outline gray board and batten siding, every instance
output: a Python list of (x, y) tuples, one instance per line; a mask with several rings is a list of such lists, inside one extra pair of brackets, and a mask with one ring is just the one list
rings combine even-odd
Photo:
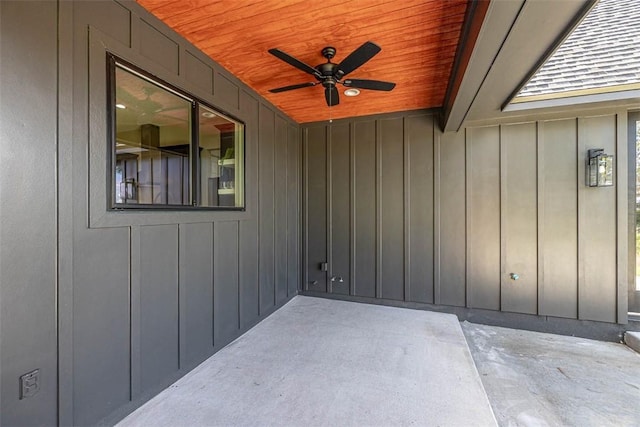
[[(0, 2), (1, 38), (2, 186), (0, 356), (2, 376), (0, 424), (10, 426), (33, 425), (92, 425), (115, 422), (281, 306), (298, 292), (300, 281), (300, 149), (299, 126), (132, 1), (19, 2), (5, 1)], [(246, 207), (245, 211), (144, 211), (116, 212), (107, 210), (107, 51), (114, 54), (246, 123)], [(41, 388), (35, 396), (19, 400), (19, 376), (39, 367)]]
[[(627, 147), (627, 110), (616, 110), (596, 115), (569, 113), (542, 120), (469, 126), (456, 133), (442, 133), (431, 111), (415, 111), (302, 125), (304, 193), (303, 197), (304, 293), (411, 307), (450, 310), (459, 314), (461, 308), (555, 318), (614, 323), (627, 323)], [(601, 148), (616, 156), (616, 186), (601, 188), (586, 188), (584, 162), (588, 148)], [(320, 269), (324, 261), (328, 263), (326, 273)]]
[[(431, 112), (418, 111), (310, 124), (299, 126), (131, 0), (50, 2), (0, 1), (0, 140), (2, 157), (0, 207), (0, 425), (87, 425), (112, 424), (281, 306), (302, 287), (308, 293), (435, 309), (445, 306), (467, 310), (596, 322), (626, 322), (628, 277), (627, 171), (627, 110), (564, 114), (518, 122), (469, 125), (456, 133), (441, 133)], [(107, 210), (106, 52), (111, 52), (246, 123), (246, 211), (116, 212)], [(616, 156), (616, 186), (592, 189), (584, 187), (584, 158), (587, 148), (602, 148)], [(40, 390), (34, 397), (19, 400), (19, 376), (39, 368)]]

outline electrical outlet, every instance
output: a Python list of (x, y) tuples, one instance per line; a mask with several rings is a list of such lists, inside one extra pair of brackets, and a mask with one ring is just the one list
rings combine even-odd
[(38, 393), (40, 389), (40, 372), (39, 368), (25, 374), (20, 377), (20, 400), (31, 397)]

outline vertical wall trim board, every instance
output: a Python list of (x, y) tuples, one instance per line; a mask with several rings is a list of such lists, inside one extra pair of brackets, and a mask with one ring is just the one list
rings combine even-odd
[(465, 186), (464, 189), (465, 194), (464, 203), (464, 219), (465, 229), (464, 248), (465, 260), (464, 267), (465, 271), (464, 275), (465, 301), (464, 307), (469, 307), (470, 298), (469, 281), (468, 275), (469, 269), (469, 250), (468, 237), (469, 223), (468, 214), (469, 198), (468, 194), (469, 186), (469, 164), (470, 162), (468, 157), (467, 142), (469, 134), (468, 130), (465, 127), (464, 131), (465, 149), (464, 164), (463, 169)]
[(303, 244), (303, 239), (302, 234), (304, 231), (302, 226), (303, 222), (302, 207), (304, 194), (302, 190), (302, 185), (304, 178), (302, 174), (302, 165), (303, 161), (302, 152), (302, 132), (298, 126), (295, 130), (296, 137), (295, 141), (296, 150), (295, 155), (296, 161), (295, 168), (297, 180), (296, 187), (296, 202), (295, 206), (296, 232), (296, 254), (295, 261), (297, 266), (296, 273), (296, 281), (295, 296), (302, 290), (303, 278), (303, 258), (301, 255)]
[[(299, 195), (302, 178), (299, 172), (299, 168), (302, 160), (299, 156), (300, 150), (300, 146), (302, 142), (300, 133), (298, 128), (290, 127), (288, 137), (293, 136), (293, 140), (288, 140), (296, 149), (291, 157), (295, 160), (293, 169), (290, 170), (294, 174), (295, 188), (291, 196), (295, 198), (295, 202), (293, 207), (294, 211), (294, 215), (288, 223), (295, 222), (294, 231), (295, 237), (291, 243), (295, 249), (296, 256), (291, 259), (289, 245), (287, 250), (288, 264), (292, 263), (295, 273), (294, 278), (295, 284), (295, 288), (291, 288), (292, 283), (288, 281), (287, 288), (287, 297), (290, 298), (299, 293), (301, 280), (299, 270), (303, 260), (299, 258), (299, 254), (301, 245), (300, 238), (300, 232), (299, 225), (302, 221), (300, 206), (300, 199)], [(290, 199), (288, 199), (287, 206), (290, 206)]]
[(133, 355), (133, 332), (134, 328), (133, 317), (133, 298), (132, 273), (133, 269), (132, 265), (133, 257), (133, 246), (132, 227), (128, 227), (129, 241), (129, 253), (130, 255), (128, 261), (129, 291), (129, 302), (128, 306), (129, 312), (129, 374), (129, 401), (133, 401), (134, 398), (133, 393), (133, 371), (132, 367)]
[[(296, 169), (299, 182), (298, 181), (297, 202), (297, 237), (298, 251), (297, 256), (298, 260), (297, 265), (303, 267), (298, 269), (298, 277), (297, 292), (304, 290), (304, 277), (306, 270), (304, 266), (305, 261), (304, 244), (305, 223), (304, 220), (304, 210), (306, 195), (306, 191), (304, 188), (304, 184), (306, 181), (304, 174), (304, 151), (303, 153), (304, 144), (297, 143), (297, 165)], [(305, 141), (302, 137), (304, 133), (303, 129), (298, 128), (299, 141)]]
[(584, 188), (581, 184), (581, 180), (584, 175), (582, 160), (580, 155), (581, 149), (579, 134), (579, 126), (580, 120), (577, 118), (573, 120), (576, 144), (575, 146), (577, 163), (576, 172), (577, 174), (576, 179), (577, 185), (576, 212), (578, 217), (576, 222), (577, 250), (577, 260), (576, 264), (577, 270), (576, 307), (576, 318), (580, 320), (580, 290), (584, 280), (584, 276), (581, 272), (582, 258), (582, 242), (581, 231), (583, 228), (581, 223), (582, 217), (581, 211), (583, 205), (582, 200)]
[(130, 300), (131, 320), (131, 329), (130, 333), (131, 337), (131, 345), (130, 349), (131, 355), (130, 367), (131, 377), (131, 400), (135, 400), (140, 397), (142, 389), (141, 384), (141, 290), (141, 235), (140, 226), (130, 226), (131, 256), (130, 271), (131, 282), (130, 286), (131, 294)]
[[(626, 299), (627, 311), (624, 315), (628, 323), (628, 312), (635, 312), (640, 311), (637, 307), (636, 293), (636, 276), (638, 272), (636, 269), (637, 256), (636, 251), (636, 231), (635, 224), (637, 220), (636, 217), (636, 174), (638, 173), (636, 165), (637, 159), (636, 134), (636, 127), (640, 118), (640, 111), (634, 111), (626, 112), (625, 118), (627, 121), (627, 130), (628, 134), (625, 138), (627, 145), (625, 148), (627, 160), (627, 175), (625, 183), (627, 190), (627, 198), (625, 207), (627, 216), (627, 245), (626, 249), (627, 257), (627, 269), (625, 281), (627, 282), (627, 297)], [(618, 307), (619, 312), (622, 307)]]
[[(57, 176), (57, 256), (58, 270), (56, 276), (58, 291), (56, 303), (58, 340), (57, 344), (58, 412), (57, 421), (59, 425), (73, 425), (74, 404), (72, 396), (74, 395), (73, 358), (73, 274), (74, 268), (73, 217), (73, 200), (70, 192), (61, 191), (61, 188), (70, 188), (73, 184), (72, 168), (73, 136), (73, 122), (72, 118), (73, 102), (72, 92), (73, 84), (73, 61), (69, 59), (73, 57), (73, 4), (69, 2), (58, 2), (57, 32), (58, 36), (57, 51), (57, 156), (56, 162)], [(0, 414), (0, 425), (2, 425), (2, 418)]]
[[(55, 107), (56, 111), (55, 118), (55, 135), (54, 142), (55, 146), (54, 163), (54, 198), (53, 202), (54, 210), (55, 238), (54, 259), (54, 294), (53, 301), (54, 309), (55, 335), (55, 377), (56, 387), (55, 391), (56, 409), (55, 417), (56, 421), (60, 426), (60, 407), (62, 406), (60, 402), (60, 347), (60, 307), (59, 303), (60, 295), (60, 231), (61, 224), (60, 213), (60, 171), (59, 167), (61, 155), (60, 139), (62, 131), (59, 117), (60, 103), (60, 19), (60, 5), (58, 1), (56, 4), (56, 16), (55, 20), (56, 28), (55, 86)], [(2, 423), (2, 418), (0, 414), (0, 426)], [(0, 402), (2, 402), (1, 391), (0, 393)]]
[(376, 208), (376, 298), (382, 298), (382, 225), (382, 155), (381, 132), (381, 122), (379, 119), (375, 121), (376, 130), (375, 128), (376, 174), (376, 184), (375, 188)]
[[(286, 290), (285, 295), (288, 299), (290, 295), (289, 286), (289, 266), (290, 260), (288, 255), (290, 246), (288, 237), (290, 224), (289, 217), (289, 201), (292, 196), (289, 187), (292, 172), (289, 168), (289, 159), (288, 155), (289, 145), (289, 139), (290, 135), (289, 128), (285, 122), (285, 128), (286, 136), (284, 145), (285, 149), (281, 154), (285, 159), (285, 182), (283, 183), (285, 191), (284, 203), (285, 213), (284, 217), (286, 234), (284, 251), (285, 257), (284, 263), (285, 271), (284, 275), (285, 279), (285, 288)], [(240, 271), (238, 271), (238, 277), (240, 277)], [(240, 260), (240, 253), (239, 258)]]
[(277, 211), (277, 203), (275, 195), (276, 189), (276, 157), (277, 155), (276, 148), (278, 144), (277, 135), (277, 119), (278, 117), (272, 110), (273, 118), (272, 139), (273, 143), (272, 148), (273, 152), (272, 159), (272, 168), (271, 183), (274, 197), (273, 198), (273, 210), (272, 227), (273, 233), (272, 246), (271, 251), (273, 255), (272, 275), (273, 291), (273, 296), (272, 300), (274, 308), (277, 304), (277, 292), (278, 286), (277, 281), (278, 259), (278, 251), (276, 250), (277, 240), (275, 235), (277, 230), (277, 222), (278, 218)]
[[(260, 173), (260, 157), (261, 147), (263, 142), (262, 133), (260, 130), (260, 125), (262, 122), (262, 109), (259, 107), (263, 104), (258, 103), (257, 114), (257, 120), (256, 122), (258, 130), (257, 134), (256, 155), (256, 169), (258, 201), (256, 208), (257, 234), (257, 268), (258, 272), (257, 279), (258, 284), (257, 289), (258, 316), (259, 318), (263, 315), (262, 304), (261, 276), (260, 272), (261, 260), (261, 240), (262, 236), (261, 221), (261, 200), (263, 196), (261, 191), (259, 191)], [(215, 228), (214, 230), (214, 236), (215, 234)]]
[(186, 79), (186, 60), (187, 50), (179, 47), (178, 52), (178, 62), (177, 67), (178, 73), (177, 71), (178, 76), (183, 78)]
[(349, 230), (349, 239), (350, 249), (349, 254), (350, 258), (349, 262), (350, 270), (350, 284), (349, 295), (356, 295), (356, 282), (357, 280), (356, 273), (356, 191), (356, 131), (354, 123), (349, 123), (349, 144), (350, 166), (349, 183), (350, 187), (349, 208), (350, 227)]
[(581, 309), (581, 297), (584, 290), (584, 236), (581, 235), (581, 230), (585, 229), (583, 225), (584, 218), (583, 205), (585, 187), (581, 179), (584, 175), (584, 161), (581, 155), (584, 151), (584, 141), (581, 137), (581, 132), (583, 119), (577, 117), (575, 126), (577, 144), (576, 145), (577, 173), (577, 205), (578, 219), (577, 223), (578, 249), (578, 273), (577, 304), (577, 318), (582, 320)]
[(210, 92), (211, 96), (215, 99), (217, 95), (216, 90), (216, 79), (217, 81), (216, 74), (217, 76), (216, 67), (212, 65), (211, 70), (211, 88)]
[(181, 274), (185, 272), (181, 265), (181, 251), (186, 246), (182, 240), (184, 237), (184, 233), (181, 233), (181, 226), (179, 223), (176, 227), (177, 241), (176, 240), (177, 249), (177, 263), (176, 261), (177, 269), (176, 275), (177, 281), (177, 287), (176, 292), (178, 316), (178, 327), (177, 332), (178, 336), (177, 347), (178, 370), (185, 368), (184, 364), (186, 360), (186, 335), (183, 329), (186, 323), (182, 317), (186, 315), (186, 311), (184, 306), (186, 302), (184, 295), (184, 282), (181, 278)]
[(464, 128), (465, 138), (465, 208), (465, 291), (465, 307), (470, 308), (473, 295), (473, 290), (469, 285), (469, 279), (471, 252), (471, 248), (469, 244), (470, 227), (469, 220), (470, 192), (471, 188), (471, 175), (468, 169), (472, 162), (472, 154), (469, 141), (471, 132), (468, 128)]
[(507, 236), (505, 232), (508, 212), (508, 200), (507, 187), (505, 184), (507, 180), (507, 149), (504, 140), (504, 125), (499, 125), (499, 168), (500, 172), (499, 181), (499, 186), (500, 238), (500, 255), (499, 300), (500, 302), (499, 311), (506, 305), (503, 299), (506, 295), (503, 291), (507, 265), (506, 249), (507, 241)]
[(623, 110), (616, 113), (616, 160), (615, 164), (616, 170), (615, 185), (617, 186), (616, 197), (616, 210), (617, 216), (616, 221), (617, 239), (617, 274), (616, 319), (617, 323), (625, 324), (628, 323), (628, 291), (630, 284), (629, 282), (628, 271), (630, 261), (627, 245), (629, 228), (628, 219), (628, 192), (627, 179), (629, 171), (627, 158), (629, 145), (636, 145), (627, 139), (628, 131), (628, 113)]
[(308, 213), (308, 201), (309, 197), (308, 176), (309, 172), (308, 159), (308, 128), (302, 129), (302, 167), (303, 171), (302, 176), (303, 181), (302, 183), (303, 191), (302, 204), (303, 202), (302, 213), (303, 230), (302, 235), (303, 242), (302, 247), (302, 276), (303, 283), (302, 286), (302, 290), (309, 290), (309, 284), (308, 241), (308, 232), (309, 228)]
[(242, 261), (241, 244), (240, 221), (235, 221), (237, 229), (236, 231), (237, 247), (236, 258), (237, 256), (237, 263), (237, 271), (236, 271), (238, 283), (237, 284), (237, 323), (236, 328), (241, 331), (242, 327), (242, 304), (241, 279), (241, 259)]
[[(538, 141), (540, 137), (540, 122), (536, 120), (535, 125), (535, 167), (535, 175), (536, 189), (535, 194), (536, 202), (536, 207), (540, 206), (541, 201), (540, 192), (538, 187), (540, 183), (539, 176), (539, 165), (542, 160), (538, 152)], [(535, 214), (536, 218), (535, 222), (536, 228), (536, 238), (535, 242), (536, 258), (536, 293), (535, 314), (540, 315), (539, 305), (540, 303), (539, 292), (539, 276), (537, 275), (538, 269), (540, 247), (539, 242), (539, 226), (540, 222), (539, 217), (539, 211), (537, 208)]]
[(349, 123), (347, 131), (348, 135), (348, 144), (347, 155), (349, 156), (347, 164), (348, 169), (347, 178), (348, 203), (347, 220), (349, 237), (347, 235), (348, 255), (349, 258), (346, 264), (349, 270), (348, 278), (349, 282), (348, 289), (346, 289), (346, 294), (352, 294), (355, 272), (353, 266), (355, 260), (354, 241), (351, 237), (355, 237), (355, 220), (354, 216), (355, 210), (355, 200), (353, 194), (355, 186), (355, 183), (353, 179), (353, 160), (352, 150), (355, 144), (353, 140), (352, 133), (354, 127), (353, 123)]
[[(335, 276), (334, 268), (332, 244), (333, 239), (331, 231), (333, 228), (333, 205), (332, 201), (333, 191), (333, 181), (331, 172), (332, 162), (331, 152), (332, 134), (332, 125), (329, 121), (329, 125), (325, 125), (325, 156), (326, 160), (325, 164), (326, 188), (326, 240), (326, 249), (329, 275), (331, 278)], [(330, 278), (327, 285), (327, 293), (333, 293), (333, 282)]]
[[(502, 206), (506, 203), (502, 198), (503, 194), (506, 196), (503, 192), (505, 187), (505, 178), (502, 174), (505, 169), (506, 163), (503, 164), (504, 160), (501, 153), (505, 152), (503, 137), (503, 131), (504, 125), (500, 125), (498, 131), (498, 139), (499, 161), (499, 172), (500, 170), (498, 181), (498, 212), (502, 213)], [(498, 310), (502, 311), (504, 306), (503, 297), (503, 290), (500, 282), (498, 285), (498, 301), (499, 303)], [(498, 228), (500, 242), (504, 241), (503, 240), (505, 225), (502, 216), (499, 221), (499, 230)], [(499, 260), (503, 259), (504, 246), (499, 243)], [(501, 272), (501, 267), (498, 265), (498, 271)], [(501, 276), (497, 279), (501, 282)]]
[(410, 270), (411, 266), (410, 235), (410, 223), (411, 219), (410, 210), (411, 205), (410, 194), (410, 169), (411, 167), (409, 159), (410, 154), (409, 137), (409, 122), (406, 116), (402, 118), (403, 123), (402, 128), (403, 133), (402, 137), (403, 143), (403, 203), (404, 214), (403, 216), (404, 252), (404, 276), (403, 301), (411, 301), (411, 274)]
[(243, 247), (242, 230), (242, 222), (238, 221), (238, 237), (237, 235), (238, 242), (238, 309), (239, 329), (243, 329), (245, 325), (245, 316), (243, 302), (243, 293), (242, 291), (244, 284), (242, 272), (244, 269), (244, 262), (243, 264), (244, 257), (242, 253)]
[(434, 163), (433, 176), (434, 182), (433, 207), (434, 211), (433, 222), (434, 235), (433, 246), (434, 259), (433, 260), (433, 283), (434, 281), (433, 294), (434, 304), (440, 304), (441, 287), (440, 274), (440, 242), (441, 234), (440, 223), (441, 207), (440, 203), (441, 191), (441, 153), (440, 149), (441, 139), (441, 133), (435, 123), (432, 127), (433, 131), (433, 155)]
[(542, 196), (545, 194), (544, 175), (545, 170), (544, 159), (544, 145), (545, 137), (543, 120), (537, 123), (537, 137), (536, 141), (537, 147), (537, 229), (537, 264), (538, 277), (537, 314), (545, 313), (544, 300), (545, 283), (544, 270), (544, 247), (543, 243), (545, 238), (543, 217), (545, 210), (545, 198)]
[(430, 224), (432, 232), (431, 250), (432, 254), (431, 265), (431, 275), (430, 279), (432, 284), (431, 293), (431, 300), (434, 304), (436, 300), (436, 292), (439, 300), (439, 287), (436, 291), (436, 273), (438, 274), (438, 280), (439, 278), (439, 270), (436, 272), (436, 262), (437, 257), (436, 252), (437, 248), (436, 243), (436, 212), (438, 209), (436, 206), (436, 192), (439, 191), (439, 159), (435, 156), (439, 156), (439, 147), (436, 149), (436, 138), (439, 142), (439, 136), (437, 139), (435, 130), (438, 126), (437, 123), (436, 116), (430, 116), (429, 118), (431, 125), (431, 157), (432, 161), (431, 180), (431, 206), (430, 210), (432, 215)]
[[(216, 270), (217, 266), (216, 259), (216, 241), (215, 237), (217, 224), (213, 221), (211, 224), (211, 235), (214, 237), (211, 240), (211, 313), (211, 343), (213, 344), (213, 348), (216, 348)], [(260, 287), (258, 284), (258, 316), (260, 316)], [(258, 230), (260, 230), (260, 221), (258, 221)], [(260, 250), (258, 250), (258, 257), (260, 257)], [(260, 268), (260, 262), (258, 262), (257, 267)], [(260, 276), (258, 273), (258, 279)]]

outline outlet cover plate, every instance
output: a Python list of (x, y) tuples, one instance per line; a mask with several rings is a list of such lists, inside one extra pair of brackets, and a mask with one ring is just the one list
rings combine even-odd
[(31, 397), (38, 393), (40, 389), (40, 372), (39, 368), (25, 374), (20, 377), (20, 400)]

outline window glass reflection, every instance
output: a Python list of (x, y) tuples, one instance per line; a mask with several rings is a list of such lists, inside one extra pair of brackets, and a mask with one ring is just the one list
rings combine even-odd
[(242, 150), (243, 141), (242, 126), (226, 118), (213, 110), (200, 105), (198, 113), (199, 117), (200, 187), (200, 204), (204, 206), (243, 207), (243, 162), (244, 158)]
[(115, 204), (162, 205), (190, 205), (190, 189), (191, 101), (184, 98), (117, 65), (115, 72), (115, 119)]

